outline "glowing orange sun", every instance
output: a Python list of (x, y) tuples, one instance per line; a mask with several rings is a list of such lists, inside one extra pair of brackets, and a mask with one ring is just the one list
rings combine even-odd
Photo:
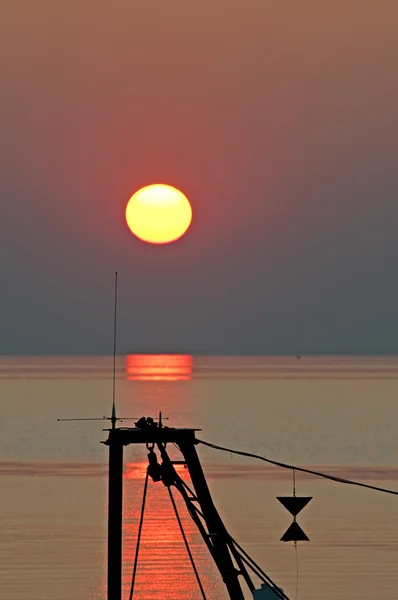
[(126, 218), (127, 224), (133, 234), (143, 241), (155, 244), (163, 244), (175, 241), (185, 234), (191, 223), (192, 217), (192, 211), (190, 203), (184, 194), (175, 188), (165, 184), (154, 184), (142, 188), (135, 193), (128, 202), (126, 209)]

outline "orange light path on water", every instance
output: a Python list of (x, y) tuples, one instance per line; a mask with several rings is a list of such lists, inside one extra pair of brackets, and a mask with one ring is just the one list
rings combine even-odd
[[(167, 489), (162, 482), (154, 482), (149, 478), (145, 512), (134, 592), (134, 597), (138, 600), (193, 600), (202, 596), (200, 592)], [(143, 449), (139, 456), (146, 459), (142, 462), (130, 462), (127, 456), (124, 471), (123, 529), (123, 598), (129, 598), (141, 510), (142, 497), (147, 465), (146, 457), (147, 451)], [(136, 381), (149, 382), (149, 387), (153, 387), (150, 382), (178, 382), (192, 379), (193, 365), (193, 356), (183, 354), (130, 354), (125, 357), (125, 376), (128, 381)], [(224, 588), (204, 541), (187, 511), (185, 503), (176, 489), (172, 488), (173, 494), (188, 542), (204, 588), (209, 597), (222, 597)], [(188, 470), (182, 465), (174, 465), (178, 474), (192, 487)], [(179, 386), (167, 385), (163, 387), (173, 389), (172, 401), (177, 403), (183, 399), (179, 394)], [(145, 401), (146, 410), (142, 414), (157, 414), (151, 408), (151, 394)], [(155, 384), (156, 396), (156, 410), (163, 393)], [(171, 448), (171, 458), (181, 458), (181, 456)], [(171, 401), (168, 397), (168, 409)], [(134, 456), (139, 451), (134, 449)]]
[(193, 359), (191, 355), (176, 354), (172, 355), (162, 354), (151, 355), (139, 354), (126, 355), (125, 364), (126, 379), (130, 380), (153, 381), (171, 381), (188, 380), (192, 379)]
[[(183, 600), (201, 598), (200, 593), (167, 490), (161, 482), (155, 483), (149, 478), (145, 513), (143, 525), (134, 595), (139, 600)], [(123, 598), (129, 598), (136, 547), (137, 536), (141, 510), (142, 495), (147, 463), (127, 463), (125, 469), (124, 480), (123, 541)], [(173, 493), (188, 541), (205, 590), (209, 597), (215, 597), (214, 588), (220, 586), (213, 562), (201, 537), (187, 511), (185, 504), (177, 490), (173, 489)], [(188, 473), (182, 465), (176, 465), (176, 469), (181, 477), (190, 485)]]

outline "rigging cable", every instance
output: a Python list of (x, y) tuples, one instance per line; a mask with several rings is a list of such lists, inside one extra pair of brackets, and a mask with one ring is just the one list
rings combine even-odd
[(276, 583), (268, 576), (262, 568), (258, 565), (235, 539), (228, 533), (228, 538), (240, 553), (243, 560), (249, 567), (262, 581), (267, 583), (273, 590), (275, 596), (283, 600), (289, 600), (285, 593), (277, 587)]
[(297, 541), (294, 541), (295, 552), (296, 564), (296, 585), (295, 596), (295, 600), (297, 600), (298, 596), (299, 582), (299, 570), (298, 551), (298, 546)]
[(170, 487), (167, 487), (169, 494), (174, 510), (179, 526), (184, 542), (189, 556), (191, 564), (195, 574), (197, 582), (199, 586), (202, 596), (203, 600), (206, 600), (206, 596), (202, 585), (198, 571), (195, 564), (194, 559), (189, 546), (178, 511), (172, 492)]
[(235, 454), (258, 459), (282, 468), (299, 471), (334, 481), (340, 483), (357, 486), (398, 496), (398, 491), (371, 485), (362, 482), (354, 481), (305, 468), (287, 464), (272, 460), (257, 454), (231, 449), (207, 442), (196, 438), (196, 442), (202, 444), (211, 448)]
[[(261, 568), (228, 532), (227, 534), (230, 545), (235, 557), (235, 552), (237, 552), (242, 560), (258, 578), (274, 589), (274, 595), (283, 600), (288, 600), (288, 597), (281, 591), (277, 587), (275, 583)], [(203, 514), (199, 508), (193, 504), (193, 499), (185, 496), (184, 489), (188, 490), (192, 496), (192, 491), (186, 483), (179, 477), (179, 483), (182, 484), (181, 488), (177, 488), (183, 496), (187, 505), (188, 510), (196, 525), (199, 526), (192, 513), (199, 515), (203, 518)], [(211, 549), (208, 545), (210, 551), (211, 553)]]
[(132, 578), (130, 593), (129, 600), (132, 600), (133, 596), (137, 569), (140, 544), (142, 529), (145, 507), (148, 483), (148, 469), (147, 471), (144, 486), (143, 497), (142, 502), (141, 513), (138, 531), (136, 549), (134, 564)]
[[(238, 543), (228, 532), (227, 535), (231, 545), (231, 549), (236, 559), (235, 552), (239, 555), (241, 559), (246, 565), (260, 580), (269, 585), (273, 590), (276, 597), (282, 600), (289, 600), (287, 596), (277, 587), (275, 582), (273, 581)], [(183, 479), (178, 476), (178, 481), (182, 488), (177, 488), (183, 496), (187, 506), (188, 510), (196, 525), (199, 526), (196, 520), (198, 514), (203, 520), (204, 516), (202, 512), (193, 502), (196, 498), (195, 494), (193, 491)], [(186, 497), (186, 491), (190, 494), (192, 498)], [(175, 447), (180, 450), (177, 444), (173, 443)], [(208, 542), (206, 542), (210, 551), (211, 552)], [(196, 518), (194, 518), (194, 513), (196, 514)]]
[[(295, 600), (297, 600), (298, 596), (299, 582), (299, 568), (298, 553), (298, 549), (297, 540), (294, 540), (295, 555), (296, 565), (296, 583), (295, 596)], [(293, 497), (296, 497), (296, 478), (295, 469), (294, 467), (292, 472), (293, 478)]]

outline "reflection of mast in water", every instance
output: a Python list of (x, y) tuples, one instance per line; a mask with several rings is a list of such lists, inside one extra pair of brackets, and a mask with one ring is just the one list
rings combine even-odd
[(192, 378), (192, 372), (193, 360), (191, 355), (179, 354), (132, 354), (126, 356), (125, 365), (126, 378), (130, 380), (155, 381), (170, 380), (168, 381), (188, 380)]

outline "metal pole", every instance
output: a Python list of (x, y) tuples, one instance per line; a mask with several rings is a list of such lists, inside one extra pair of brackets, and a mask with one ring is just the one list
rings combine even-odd
[(224, 525), (214, 505), (199, 459), (194, 445), (190, 443), (180, 443), (179, 447), (185, 459), (196, 494), (202, 510), (203, 516), (213, 543), (213, 557), (216, 562), (228, 591), (231, 600), (244, 600), (244, 596), (238, 578), (239, 572), (235, 567), (228, 548), (228, 535)]
[(122, 512), (123, 490), (123, 445), (117, 435), (118, 430), (112, 429), (110, 433), (108, 442), (109, 446), (109, 485), (108, 508), (108, 589), (107, 596), (108, 600), (121, 600), (122, 596)]

